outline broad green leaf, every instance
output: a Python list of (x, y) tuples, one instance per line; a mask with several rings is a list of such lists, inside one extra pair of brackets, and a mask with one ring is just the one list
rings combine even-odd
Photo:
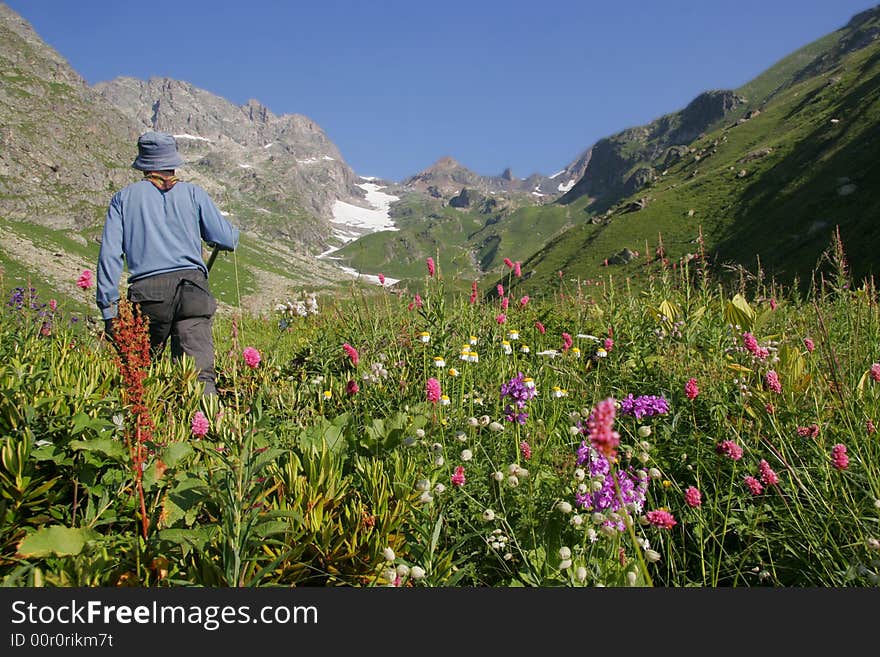
[(187, 442), (174, 442), (169, 445), (163, 450), (162, 455), (163, 460), (169, 468), (174, 468), (186, 457), (193, 453), (192, 447)]
[(98, 534), (94, 530), (82, 528), (70, 528), (62, 526), (52, 526), (40, 529), (24, 538), (18, 545), (18, 555), (25, 558), (39, 558), (51, 556), (71, 556), (80, 554), (88, 541), (97, 538)]
[(724, 312), (724, 318), (727, 323), (734, 326), (738, 326), (745, 331), (749, 331), (753, 328), (755, 317), (755, 313), (746, 300), (742, 295), (737, 294), (726, 305)]
[(69, 446), (75, 450), (81, 450), (94, 452), (98, 452), (108, 457), (121, 461), (126, 461), (129, 457), (127, 449), (119, 440), (103, 438), (101, 439), (80, 440), (70, 441)]

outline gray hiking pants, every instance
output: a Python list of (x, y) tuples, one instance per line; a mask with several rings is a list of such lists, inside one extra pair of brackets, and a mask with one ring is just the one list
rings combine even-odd
[(185, 354), (193, 358), (198, 372), (198, 380), (204, 382), (204, 395), (216, 394), (212, 326), (217, 304), (209, 288), (207, 278), (200, 269), (186, 269), (138, 279), (130, 284), (128, 291), (128, 299), (139, 307), (142, 313), (148, 318), (151, 347), (151, 360), (161, 355), (170, 336), (172, 358), (179, 359)]

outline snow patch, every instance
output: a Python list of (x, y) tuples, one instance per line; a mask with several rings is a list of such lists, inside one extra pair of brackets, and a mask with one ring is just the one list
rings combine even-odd
[(561, 192), (566, 192), (570, 191), (573, 187), (576, 181), (572, 177), (568, 182), (564, 184), (560, 183), (557, 189)]
[(182, 134), (177, 134), (173, 135), (175, 139), (188, 139), (200, 141), (211, 142), (210, 139), (199, 136), (184, 133)]
[(564, 169), (557, 172), (550, 176), (548, 177), (551, 179), (553, 179), (557, 177), (565, 172), (565, 170)]

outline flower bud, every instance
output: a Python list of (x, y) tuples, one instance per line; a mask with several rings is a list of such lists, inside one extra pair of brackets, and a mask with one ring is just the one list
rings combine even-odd
[(651, 435), (652, 431), (651, 427), (647, 425), (643, 425), (638, 428), (638, 433), (639, 437), (643, 438), (647, 438)]

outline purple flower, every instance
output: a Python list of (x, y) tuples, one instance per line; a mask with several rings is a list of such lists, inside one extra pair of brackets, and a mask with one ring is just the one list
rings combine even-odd
[[(645, 469), (634, 469), (631, 465), (625, 470), (612, 471), (608, 459), (594, 448), (589, 441), (584, 440), (577, 451), (577, 464), (585, 467), (589, 479), (603, 477), (601, 490), (575, 494), (576, 504), (585, 510), (593, 512), (616, 512), (627, 506), (635, 513), (640, 513), (644, 507), (649, 478)], [(625, 525), (622, 519), (615, 523), (605, 522), (621, 532), (625, 531)], [(615, 485), (615, 479), (620, 492), (618, 497)]]
[(620, 400), (620, 410), (621, 414), (632, 415), (638, 420), (644, 417), (648, 417), (665, 414), (669, 413), (670, 409), (668, 401), (663, 396), (649, 395), (642, 395), (635, 398), (631, 393), (625, 398)]
[(529, 415), (521, 410), (526, 406), (526, 402), (534, 397), (536, 393), (534, 385), (528, 385), (522, 372), (519, 372), (516, 377), (501, 386), (501, 399), (508, 397), (512, 402), (505, 406), (506, 419), (511, 422), (515, 421), (523, 425)]

